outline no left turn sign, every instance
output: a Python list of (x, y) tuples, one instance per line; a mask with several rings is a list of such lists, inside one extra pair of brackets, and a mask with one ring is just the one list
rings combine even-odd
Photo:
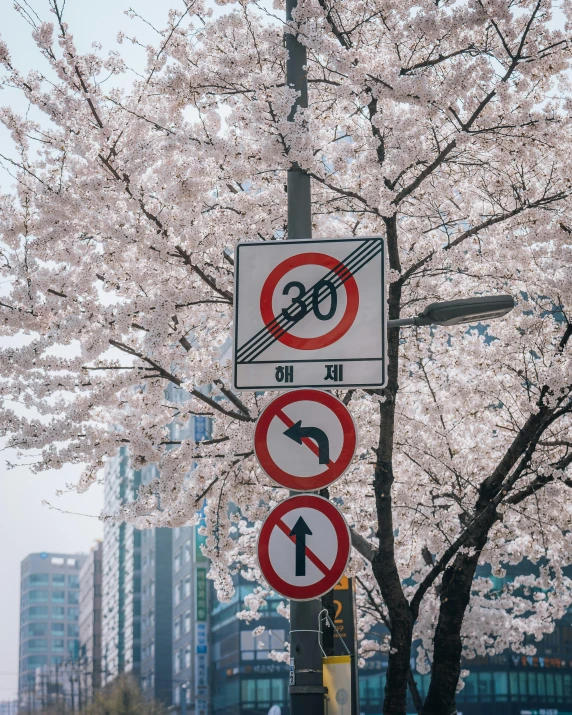
[(270, 389), (287, 389), (295, 387), (333, 388), (338, 387), (379, 387), (384, 385), (386, 372), (385, 337), (386, 331), (384, 242), (381, 236), (338, 239), (254, 242), (238, 243), (235, 258), (234, 383), (237, 390)]
[(258, 541), (258, 556), (260, 568), (264, 577), (272, 589), (283, 596), (292, 600), (303, 601), (318, 598), (333, 588), (343, 575), (349, 559), (351, 548), (350, 532), (344, 518), (338, 509), (326, 499), (315, 495), (305, 494), (289, 498), (273, 509), (263, 524)]
[(355, 425), (347, 407), (330, 393), (311, 389), (301, 389), (285, 393), (274, 400), (264, 409), (257, 422), (254, 437), (254, 448), (256, 456), (265, 473), (279, 485), (295, 491), (312, 491), (324, 488), (336, 481), (348, 468), (354, 456), (357, 441)]

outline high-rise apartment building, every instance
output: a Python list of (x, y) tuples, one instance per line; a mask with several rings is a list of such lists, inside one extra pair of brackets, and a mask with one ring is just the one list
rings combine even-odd
[(141, 531), (141, 607), (142, 611), (141, 632), (141, 687), (146, 696), (159, 700), (168, 706), (171, 702), (172, 652), (172, 580), (171, 575), (172, 553), (172, 529), (162, 528), (155, 528)]
[[(125, 523), (106, 522), (104, 532), (102, 659), (105, 682), (109, 682), (121, 672), (131, 672), (139, 681), (144, 694), (170, 705), (173, 701), (181, 710), (181, 698), (185, 697), (188, 715), (209, 715), (208, 593), (206, 577), (208, 566), (200, 548), (201, 539), (195, 527), (145, 529), (140, 531)], [(157, 468), (151, 464), (138, 471), (132, 469), (127, 450), (123, 447), (115, 458), (110, 460), (106, 468), (105, 511), (111, 514), (123, 504), (136, 499), (139, 486), (160, 477)], [(175, 421), (170, 427), (171, 440), (192, 439), (197, 442), (210, 437), (210, 419), (196, 415), (183, 425)], [(172, 385), (167, 388), (168, 400), (183, 403), (189, 396), (184, 391)]]
[(194, 591), (193, 578), (193, 527), (180, 527), (172, 530), (173, 544), (172, 581), (173, 585), (173, 609), (172, 613), (173, 647), (172, 680), (173, 702), (180, 707), (185, 697), (188, 711), (191, 703), (192, 690), (193, 624)]
[(103, 544), (99, 540), (92, 549), (80, 571), (80, 606), (79, 629), (80, 650), (79, 654), (83, 672), (86, 695), (88, 699), (92, 699), (94, 691), (100, 689), (102, 682), (101, 634), (102, 620), (102, 566)]
[(210, 715), (209, 705), (211, 700), (210, 683), (210, 605), (209, 591), (207, 579), (208, 563), (200, 548), (203, 538), (198, 534), (199, 527), (188, 526), (173, 530), (173, 687), (173, 701), (178, 707), (177, 713), (182, 711), (183, 698), (186, 698), (186, 712), (195, 715)]
[[(171, 702), (172, 676), (172, 534), (170, 529), (158, 529), (138, 530), (128, 523), (107, 521), (104, 527), (103, 557), (102, 640), (102, 681), (107, 684), (121, 673), (132, 674), (140, 683), (145, 696), (160, 700), (168, 706)], [(123, 448), (107, 465), (105, 479), (105, 508), (107, 513), (114, 513), (122, 504), (136, 500), (139, 487), (157, 477), (157, 470), (152, 464), (140, 470), (132, 470), (127, 449)]]
[[(103, 683), (110, 682), (121, 673), (128, 673), (139, 679), (141, 659), (141, 532), (126, 522), (106, 521), (104, 527), (103, 556), (102, 633), (102, 661)], [(132, 470), (126, 448), (121, 448), (118, 454), (107, 462), (105, 474), (105, 511), (112, 514), (123, 504), (136, 498), (140, 482), (141, 474)]]
[[(172, 673), (172, 699), (178, 713), (185, 711), (191, 715), (209, 715), (211, 698), (209, 683), (210, 665), (209, 640), (209, 596), (207, 580), (208, 563), (200, 548), (204, 538), (199, 535), (199, 526), (186, 526), (172, 529), (172, 596), (173, 600), (172, 623), (173, 652)], [(197, 442), (210, 438), (210, 420), (202, 416), (193, 416), (185, 426), (174, 422), (171, 428), (171, 438), (178, 440), (190, 438)], [(181, 390), (177, 392), (171, 391), (170, 399), (181, 401), (186, 400), (186, 394)], [(189, 520), (196, 515), (189, 513)]]
[(77, 659), (79, 650), (79, 580), (80, 570), (87, 557), (83, 554), (68, 554), (34, 553), (25, 558), (21, 564), (20, 638), (19, 659), (19, 703), (21, 712), (33, 711), (40, 705), (36, 700), (36, 669), (43, 667), (59, 667), (63, 662)]
[(17, 715), (18, 711), (18, 700), (13, 700), (9, 701), (0, 701), (0, 715)]

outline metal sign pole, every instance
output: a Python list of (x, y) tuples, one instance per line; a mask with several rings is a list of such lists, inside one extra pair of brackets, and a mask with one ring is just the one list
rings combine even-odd
[[(312, 239), (311, 194), (310, 177), (294, 162), (288, 172), (287, 179), (288, 216), (288, 239)], [(286, 79), (288, 86), (294, 89), (299, 95), (292, 107), (288, 120), (293, 121), (297, 108), (308, 108), (308, 88), (307, 77), (305, 68), (307, 60), (306, 47), (300, 43), (294, 35), (287, 32), (285, 36), (285, 44), (287, 52)], [(297, 5), (297, 0), (286, 0), (286, 22), (292, 21), (292, 14)]]
[[(318, 640), (319, 616), (321, 609), (321, 600), (312, 600), (307, 602), (290, 601), (290, 629), (291, 667), (289, 691), (291, 715), (324, 715), (324, 693), (322, 667), (322, 654)], [(308, 239), (312, 237), (311, 196), (310, 177), (294, 162), (287, 174), (288, 230), (288, 239)], [(306, 49), (295, 36), (287, 32), (285, 36), (285, 44), (288, 55), (287, 59), (286, 78), (287, 84), (300, 94), (293, 106), (289, 119), (293, 120), (297, 107), (308, 107), (308, 86), (305, 68), (307, 59)], [(286, 0), (286, 21), (292, 21), (292, 11), (296, 8), (297, 0)]]

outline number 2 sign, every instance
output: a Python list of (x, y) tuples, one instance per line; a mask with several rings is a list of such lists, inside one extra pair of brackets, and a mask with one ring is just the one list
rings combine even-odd
[(235, 259), (234, 384), (237, 390), (270, 389), (285, 389), (304, 386), (331, 389), (337, 387), (379, 387), (385, 384), (386, 365), (385, 350), (386, 317), (384, 275), (384, 243), (381, 237), (239, 243)]

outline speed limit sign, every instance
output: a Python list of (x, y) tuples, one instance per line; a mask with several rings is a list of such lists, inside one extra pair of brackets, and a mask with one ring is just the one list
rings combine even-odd
[(381, 387), (386, 382), (385, 336), (386, 332), (384, 240), (380, 237), (292, 241), (247, 242), (238, 244), (235, 259), (234, 384), (236, 390), (279, 389), (310, 387), (329, 389), (340, 387)]

